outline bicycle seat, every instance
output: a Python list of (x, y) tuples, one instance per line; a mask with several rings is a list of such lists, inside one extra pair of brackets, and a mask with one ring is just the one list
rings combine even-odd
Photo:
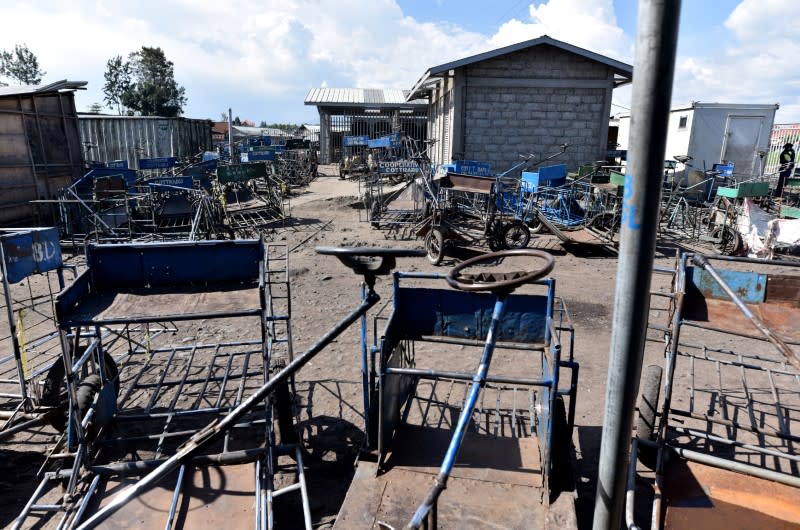
[(688, 155), (675, 155), (677, 156), (673, 156), (673, 159), (682, 164), (686, 164), (689, 161), (693, 159), (693, 157)]

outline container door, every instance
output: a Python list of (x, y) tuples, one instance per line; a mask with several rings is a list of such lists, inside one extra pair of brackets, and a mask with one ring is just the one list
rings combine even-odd
[(734, 173), (741, 179), (755, 176), (761, 172), (759, 161), (758, 151), (759, 141), (764, 123), (764, 116), (743, 116), (729, 115), (726, 126), (725, 140), (723, 145), (721, 161), (732, 161), (735, 165)]

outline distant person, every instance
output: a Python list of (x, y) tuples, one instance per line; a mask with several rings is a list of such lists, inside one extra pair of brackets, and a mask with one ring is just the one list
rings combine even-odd
[(779, 177), (775, 193), (775, 197), (781, 197), (786, 180), (792, 175), (795, 163), (795, 153), (792, 143), (787, 142), (784, 146), (779, 156)]

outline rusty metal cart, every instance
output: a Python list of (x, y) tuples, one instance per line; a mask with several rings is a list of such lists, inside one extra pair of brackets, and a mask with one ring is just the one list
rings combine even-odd
[[(651, 529), (711, 528), (788, 528), (800, 525), (800, 511), (797, 501), (800, 485), (798, 476), (800, 435), (796, 426), (800, 412), (800, 334), (797, 329), (800, 276), (797, 263), (771, 263), (743, 258), (708, 257), (698, 254), (682, 254), (675, 270), (667, 271), (672, 277), (672, 291), (652, 293), (650, 329), (665, 346), (664, 366), (649, 366), (644, 378), (633, 455), (656, 472)], [(634, 529), (636, 458), (632, 456), (628, 487), (627, 526)]]

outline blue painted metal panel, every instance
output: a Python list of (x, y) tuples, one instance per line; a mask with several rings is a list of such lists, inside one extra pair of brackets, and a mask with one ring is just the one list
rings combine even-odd
[(492, 176), (491, 164), (486, 162), (482, 162), (471, 160), (457, 160), (452, 164), (454, 172), (467, 175), (478, 176)]
[(343, 147), (362, 146), (367, 146), (369, 141), (369, 136), (365, 135), (359, 136), (343, 136)]
[(62, 257), (59, 242), (58, 230), (54, 228), (34, 228), (4, 231), (0, 236), (9, 283), (14, 283), (18, 282), (33, 274), (54, 270), (62, 266)]
[(150, 186), (157, 185), (168, 186), (192, 189), (193, 187), (194, 179), (190, 176), (175, 176), (173, 177), (165, 177), (148, 180), (147, 183)]
[(415, 173), (419, 172), (419, 166), (417, 162), (413, 160), (396, 160), (392, 161), (378, 161), (378, 174), (402, 174)]
[(216, 160), (219, 160), (220, 156), (218, 152), (212, 151), (205, 151), (202, 156), (202, 161), (204, 162)]
[[(394, 328), (398, 334), (408, 337), (424, 335), (433, 335), (481, 340), (485, 340), (490, 325), (495, 297), (492, 293), (470, 293), (440, 289), (402, 288), (396, 293), (397, 309), (396, 316), (397, 324)], [(498, 340), (528, 343), (539, 343), (544, 340), (547, 320), (547, 297), (539, 295), (509, 295), (505, 314), (500, 325)]]
[(127, 169), (129, 168), (127, 160), (115, 160), (107, 163), (107, 167), (113, 169)]
[(248, 158), (250, 162), (257, 161), (275, 160), (275, 152), (271, 151), (264, 151), (262, 152), (252, 152), (248, 153)]
[(90, 245), (87, 251), (87, 265), (91, 273), (92, 285), (95, 290), (104, 290), (124, 288), (166, 287), (178, 290), (193, 286), (205, 286), (209, 284), (238, 282), (250, 284), (259, 280), (259, 263), (263, 258), (263, 246), (259, 240), (239, 240), (234, 241), (184, 242), (110, 245)]
[[(722, 269), (716, 270), (724, 282), (746, 303), (763, 303), (765, 298), (767, 275), (753, 272)], [(687, 267), (687, 294), (698, 294), (704, 298), (730, 300), (730, 298), (716, 281), (705, 270), (695, 267)]]
[(160, 157), (158, 158), (148, 158), (139, 160), (139, 168), (143, 170), (156, 169), (163, 169), (170, 168), (175, 166), (177, 162), (177, 157)]

